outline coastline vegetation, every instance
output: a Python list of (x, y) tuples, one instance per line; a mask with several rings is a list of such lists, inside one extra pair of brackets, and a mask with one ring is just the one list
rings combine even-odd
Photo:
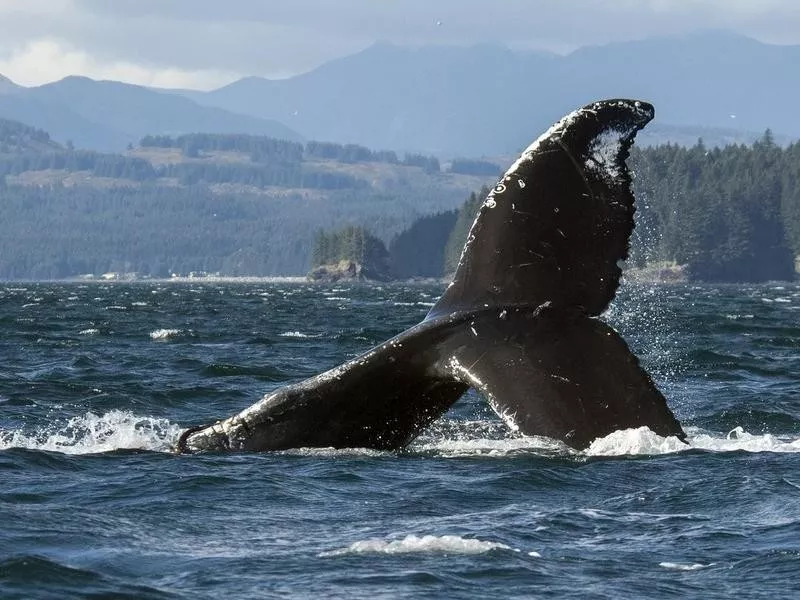
[[(469, 227), (493, 177), (492, 161), (456, 159), (444, 170), (436, 157), (371, 150), (357, 145), (320, 142), (297, 143), (260, 136), (208, 134), (149, 136), (125, 154), (105, 154), (54, 143), (46, 132), (0, 118), (0, 279), (52, 279), (112, 271), (162, 277), (175, 273), (210, 272), (233, 276), (299, 275), (321, 265), (352, 261), (379, 278), (445, 277), (454, 271)], [(630, 163), (636, 175), (637, 217), (629, 264), (646, 272), (664, 270), (657, 265), (673, 265), (681, 275), (696, 281), (754, 281), (794, 279), (796, 256), (800, 255), (800, 142), (781, 148), (768, 130), (755, 144), (708, 148), (700, 141), (690, 148), (670, 144), (633, 150)], [(451, 208), (466, 197), (458, 210)]]

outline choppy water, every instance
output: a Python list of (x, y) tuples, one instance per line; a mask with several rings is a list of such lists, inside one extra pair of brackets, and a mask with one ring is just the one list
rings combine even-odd
[(466, 397), (440, 422), (404, 452), (302, 450), (271, 454), (178, 456), (168, 453), (181, 428), (234, 413), (273, 388), (334, 366), (420, 320), (442, 289), (436, 286), (323, 287), (283, 284), (19, 284), (0, 286), (0, 598), (18, 598), (511, 597), (792, 598), (800, 591), (800, 289), (799, 285), (625, 287), (608, 315), (652, 371), (690, 435), (690, 447), (643, 431), (618, 432), (579, 454), (548, 440), (513, 437), (474, 394)]

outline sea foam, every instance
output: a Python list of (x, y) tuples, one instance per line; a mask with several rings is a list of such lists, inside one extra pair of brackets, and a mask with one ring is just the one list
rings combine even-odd
[[(401, 539), (391, 540), (375, 538), (354, 542), (345, 548), (319, 553), (319, 557), (328, 557), (352, 554), (395, 554), (418, 553), (464, 554), (478, 554), (498, 549), (519, 552), (521, 551), (499, 542), (487, 541), (453, 535), (444, 535), (440, 536), (428, 535), (421, 536), (413, 535), (408, 535)], [(528, 553), (535, 557), (538, 553)]]
[(584, 451), (587, 456), (659, 455), (694, 450), (703, 450), (715, 452), (733, 452), (737, 451), (756, 452), (771, 452), (782, 453), (800, 452), (800, 439), (792, 440), (785, 440), (771, 434), (756, 435), (748, 433), (739, 426), (724, 436), (716, 435), (694, 428), (687, 428), (687, 445), (674, 437), (663, 437), (656, 434), (646, 427), (639, 428), (616, 431), (602, 438), (598, 438)]
[(158, 329), (153, 331), (149, 334), (151, 339), (156, 340), (164, 340), (175, 337), (181, 334), (183, 332), (178, 329), (169, 329), (166, 328), (162, 329)]
[(471, 422), (449, 422), (446, 432), (435, 430), (423, 435), (408, 448), (411, 453), (432, 454), (446, 458), (476, 457), (489, 458), (502, 458), (518, 455), (555, 456), (596, 457), (648, 456), (678, 453), (695, 450), (714, 452), (764, 452), (787, 453), (800, 452), (800, 439), (789, 439), (769, 434), (751, 434), (738, 427), (726, 434), (711, 433), (695, 427), (687, 427), (687, 444), (674, 437), (662, 437), (646, 427), (616, 431), (595, 440), (584, 451), (577, 451), (556, 440), (544, 437), (520, 435), (507, 431), (505, 435), (498, 437), (484, 435), (491, 423)]
[(57, 452), (76, 455), (101, 453), (124, 449), (134, 449), (166, 452), (173, 446), (180, 433), (181, 427), (164, 419), (147, 416), (138, 416), (128, 411), (113, 410), (105, 414), (99, 415), (89, 412), (84, 415), (70, 418), (66, 423), (56, 424), (43, 430), (34, 431), (16, 430), (0, 430), (0, 450), (16, 448)]

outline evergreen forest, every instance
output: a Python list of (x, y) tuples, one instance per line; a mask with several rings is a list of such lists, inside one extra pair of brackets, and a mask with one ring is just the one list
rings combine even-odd
[(324, 265), (334, 265), (343, 261), (355, 263), (361, 266), (361, 272), (364, 277), (371, 279), (385, 279), (389, 276), (388, 259), (388, 252), (384, 243), (379, 239), (371, 234), (363, 227), (350, 225), (337, 231), (328, 233), (321, 230), (316, 233), (312, 250), (311, 265), (312, 269)]
[[(139, 146), (121, 154), (105, 154), (56, 144), (44, 131), (0, 119), (0, 279), (48, 279), (114, 272), (159, 276), (197, 271), (227, 275), (304, 275), (313, 265), (339, 259), (359, 261), (388, 254), (388, 265), (395, 277), (441, 277), (453, 272), (475, 214), (498, 170), (494, 162), (456, 158), (445, 171), (435, 157), (371, 150), (362, 146), (321, 142), (297, 143), (259, 136), (208, 134), (144, 137)], [(800, 248), (800, 143), (778, 146), (768, 130), (755, 144), (708, 148), (700, 141), (692, 147), (669, 145), (634, 149), (629, 162), (634, 171), (637, 214), (629, 264), (640, 267), (660, 263), (683, 265), (689, 278), (699, 281), (756, 281), (793, 279)]]
[[(657, 263), (684, 265), (689, 278), (696, 281), (747, 282), (795, 279), (795, 256), (800, 255), (800, 142), (783, 148), (775, 144), (769, 131), (751, 146), (733, 145), (722, 148), (706, 148), (701, 140), (691, 148), (669, 145), (633, 150), (629, 163), (635, 173), (636, 226), (631, 242), (630, 266), (642, 267)], [(442, 273), (445, 277), (454, 272), (465, 240), (480, 205), (489, 190), (470, 194), (459, 211), (454, 226), (445, 243)], [(426, 230), (419, 221), (400, 237), (415, 235), (413, 239), (404, 239), (404, 245), (418, 254), (428, 239), (432, 252), (442, 243), (413, 233)], [(392, 264), (402, 264), (413, 259), (392, 254)], [(425, 217), (424, 222), (435, 223), (439, 216)]]

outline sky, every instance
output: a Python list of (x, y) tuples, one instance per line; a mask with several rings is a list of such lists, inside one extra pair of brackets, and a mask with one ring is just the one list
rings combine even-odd
[(682, 35), (710, 29), (731, 31), (774, 44), (800, 44), (800, 0), (142, 0), (0, 0), (0, 74), (29, 87), (75, 75), (160, 87), (214, 89), (247, 75), (279, 79), (311, 70), (322, 63), (360, 51), (378, 40), (409, 46), (499, 44), (515, 49), (567, 53), (579, 47), (668, 35)]

